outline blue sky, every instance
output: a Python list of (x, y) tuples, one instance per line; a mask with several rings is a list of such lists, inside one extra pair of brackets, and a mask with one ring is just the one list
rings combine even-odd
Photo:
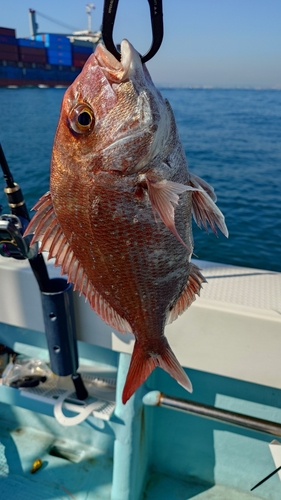
[[(152, 78), (158, 85), (177, 86), (260, 87), (264, 88), (273, 87), (281, 88), (281, 0), (163, 0), (164, 20), (164, 41), (158, 53), (148, 65)], [(29, 26), (28, 11), (29, 7), (78, 29), (87, 29), (86, 0), (80, 0), (1, 0), (0, 9), (0, 26), (15, 28), (18, 37), (29, 36)], [(151, 33), (148, 0), (119, 0), (114, 36), (116, 44), (123, 38), (128, 38), (135, 46), (140, 53), (146, 52), (151, 42)], [(39, 31), (67, 33), (66, 29), (44, 19), (38, 15)], [(92, 15), (93, 29), (99, 29), (102, 17), (103, 0), (93, 0), (96, 7)]]

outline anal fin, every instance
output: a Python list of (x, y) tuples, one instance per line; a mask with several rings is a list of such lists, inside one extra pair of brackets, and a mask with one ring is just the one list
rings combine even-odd
[(223, 214), (215, 204), (216, 198), (213, 188), (207, 183), (192, 173), (190, 176), (190, 185), (193, 189), (192, 198), (192, 211), (195, 222), (201, 229), (201, 224), (207, 232), (208, 228), (208, 223), (217, 236), (217, 226), (223, 234), (228, 238), (228, 232)]
[(167, 315), (166, 324), (172, 323), (175, 319), (185, 311), (195, 300), (197, 294), (199, 297), (202, 283), (206, 283), (205, 279), (201, 273), (199, 268), (195, 265), (191, 263), (190, 266), (190, 272), (187, 283), (182, 293), (176, 303)]

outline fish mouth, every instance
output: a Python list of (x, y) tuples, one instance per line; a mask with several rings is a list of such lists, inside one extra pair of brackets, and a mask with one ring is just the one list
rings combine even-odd
[(118, 83), (123, 82), (131, 78), (137, 74), (139, 75), (143, 74), (143, 68), (140, 56), (138, 52), (134, 48), (126, 38), (121, 43), (121, 61), (119, 61), (108, 51), (104, 45), (100, 44), (96, 47), (95, 56), (106, 77), (113, 83)]

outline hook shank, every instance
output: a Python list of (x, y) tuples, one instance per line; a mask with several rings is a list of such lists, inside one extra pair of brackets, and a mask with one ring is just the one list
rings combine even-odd
[[(152, 45), (146, 54), (140, 57), (143, 64), (148, 61), (158, 52), (162, 42), (164, 32), (163, 25), (163, 19), (162, 0), (148, 0), (150, 11), (152, 34)], [(102, 27), (102, 35), (105, 46), (109, 52), (111, 52), (117, 60), (121, 61), (121, 54), (117, 49), (113, 41), (113, 31), (117, 9), (119, 0), (105, 0), (104, 5)]]

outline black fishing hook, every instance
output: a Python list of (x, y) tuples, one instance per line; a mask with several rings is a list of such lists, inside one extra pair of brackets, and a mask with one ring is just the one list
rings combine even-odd
[[(152, 44), (148, 52), (143, 56), (140, 57), (143, 64), (152, 58), (160, 48), (163, 38), (163, 19), (162, 0), (148, 0), (150, 12), (152, 31)], [(116, 59), (120, 61), (122, 55), (118, 51), (113, 41), (113, 29), (119, 0), (104, 0), (104, 5), (102, 25), (102, 36), (106, 49), (114, 55)]]

